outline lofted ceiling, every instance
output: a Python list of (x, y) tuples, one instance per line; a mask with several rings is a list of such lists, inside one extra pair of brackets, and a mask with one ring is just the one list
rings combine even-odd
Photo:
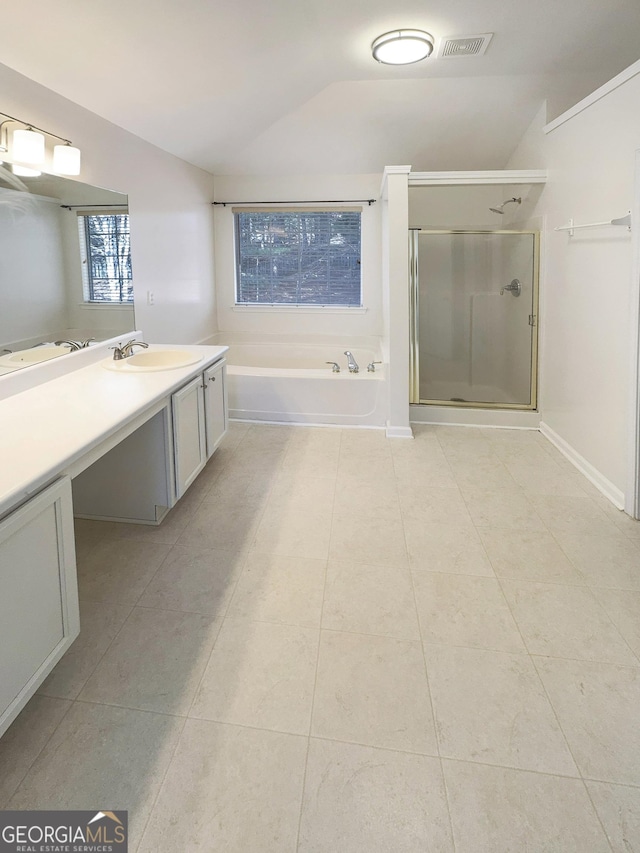
[[(379, 172), (387, 164), (407, 163), (417, 170), (501, 168), (543, 101), (547, 101), (550, 119), (640, 58), (640, 3), (636, 0), (427, 0), (323, 0), (179, 0), (58, 0), (53, 7), (42, 0), (22, 0), (3, 9), (0, 54), (6, 65), (177, 156), (216, 174), (290, 174)], [(379, 65), (371, 57), (370, 44), (377, 35), (397, 27), (423, 28), (436, 36), (436, 52), (441, 37), (491, 32), (495, 34), (484, 56), (426, 60), (404, 68)]]

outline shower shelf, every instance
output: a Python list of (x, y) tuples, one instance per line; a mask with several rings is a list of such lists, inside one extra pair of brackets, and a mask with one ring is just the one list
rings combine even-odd
[(631, 231), (631, 214), (629, 211), (625, 216), (601, 222), (581, 224), (574, 224), (574, 220), (570, 219), (568, 225), (564, 226), (559, 226), (554, 229), (556, 231), (565, 231), (569, 232), (569, 236), (573, 236), (575, 230), (598, 227), (609, 226), (620, 226), (627, 227), (627, 231)]

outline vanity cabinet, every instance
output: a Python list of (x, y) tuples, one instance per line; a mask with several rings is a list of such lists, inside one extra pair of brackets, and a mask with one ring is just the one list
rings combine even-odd
[(156, 413), (73, 478), (73, 501), (76, 516), (101, 520), (157, 525), (187, 490), (218, 446), (227, 429), (227, 411), (225, 381), (225, 361), (222, 359), (203, 369), (192, 379), (164, 400), (159, 401)]
[(227, 429), (227, 410), (225, 381), (226, 363), (224, 358), (207, 369), (172, 396), (175, 472), (175, 492), (178, 499), (183, 495), (217, 448)]
[(227, 402), (226, 377), (226, 360), (221, 360), (206, 370), (203, 375), (205, 410), (206, 454), (208, 460), (216, 450), (227, 430), (228, 407)]
[(69, 477), (63, 477), (11, 513), (0, 522), (0, 675), (0, 737), (78, 635), (80, 626), (76, 571), (71, 485)]
[(173, 395), (171, 400), (173, 422), (175, 469), (175, 489), (177, 499), (181, 498), (207, 462), (204, 384), (202, 373)]

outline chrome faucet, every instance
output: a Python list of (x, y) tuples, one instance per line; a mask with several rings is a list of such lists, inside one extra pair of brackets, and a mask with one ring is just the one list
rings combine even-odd
[(121, 346), (115, 346), (111, 348), (114, 350), (114, 360), (123, 360), (133, 355), (133, 347), (140, 346), (144, 348), (148, 348), (148, 344), (141, 341), (132, 340)]
[(131, 340), (122, 347), (122, 351), (125, 357), (130, 357), (133, 353), (133, 347), (138, 346), (144, 348), (148, 348), (148, 344), (142, 341)]
[(348, 364), (348, 369), (350, 373), (359, 373), (359, 367), (353, 356), (353, 355), (350, 351), (346, 351), (343, 353), (347, 356)]
[(82, 349), (82, 343), (76, 341), (66, 340), (55, 341), (55, 346), (69, 346), (71, 349), (71, 351), (76, 351)]

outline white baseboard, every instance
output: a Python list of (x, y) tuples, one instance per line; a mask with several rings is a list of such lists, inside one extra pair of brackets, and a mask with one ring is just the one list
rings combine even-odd
[(393, 438), (412, 439), (414, 438), (413, 433), (411, 427), (395, 427), (387, 424), (386, 431), (386, 438)]
[(625, 510), (625, 494), (582, 456), (564, 439), (545, 423), (540, 421), (540, 432), (606, 497), (620, 510)]
[(243, 423), (259, 425), (268, 425), (287, 426), (305, 428), (349, 429), (376, 430), (381, 431), (386, 427), (372, 425), (350, 424), (331, 423), (281, 420), (268, 420), (263, 418), (247, 417), (245, 413), (241, 412), (240, 415), (234, 410), (230, 410), (229, 415), (229, 421), (236, 423)]

